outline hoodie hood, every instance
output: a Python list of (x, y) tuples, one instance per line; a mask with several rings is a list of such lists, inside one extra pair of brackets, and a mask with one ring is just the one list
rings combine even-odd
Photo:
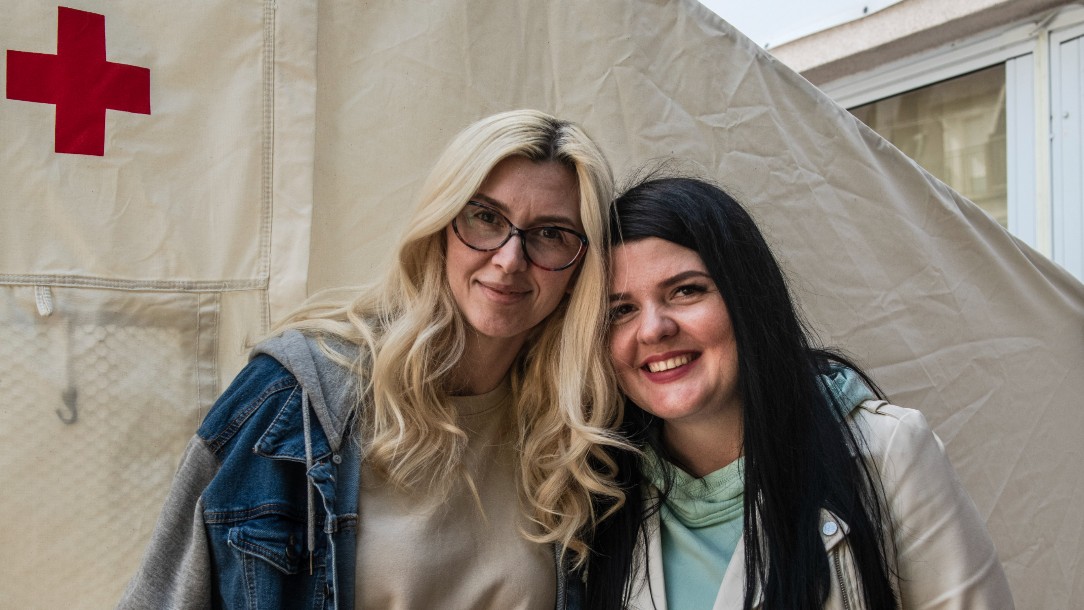
[(302, 389), (309, 405), (324, 433), (332, 451), (337, 452), (341, 446), (356, 399), (356, 376), (349, 369), (330, 359), (320, 343), (352, 362), (358, 356), (358, 346), (329, 335), (309, 336), (292, 329), (258, 344), (250, 356), (266, 354), (274, 358), (295, 377)]
[(840, 410), (840, 418), (845, 418), (856, 408), (867, 400), (874, 400), (878, 398), (857, 372), (850, 368), (839, 364), (831, 364), (828, 373), (817, 375), (829, 400)]

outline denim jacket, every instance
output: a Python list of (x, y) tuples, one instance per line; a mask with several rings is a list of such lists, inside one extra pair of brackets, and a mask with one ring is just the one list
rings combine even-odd
[[(117, 608), (285, 608), (348, 609), (354, 608), (361, 450), (355, 431), (355, 377), (345, 368), (329, 360), (314, 339), (289, 331), (258, 346), (249, 363), (215, 404), (187, 448), (142, 562)], [(582, 583), (557, 565), (557, 610), (579, 610)], [(334, 350), (350, 358), (356, 348), (325, 339)]]

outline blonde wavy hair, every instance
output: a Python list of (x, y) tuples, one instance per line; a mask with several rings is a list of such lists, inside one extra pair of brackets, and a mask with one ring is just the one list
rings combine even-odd
[(586, 538), (595, 525), (594, 502), (602, 499), (611, 511), (621, 505), (625, 496), (613, 481), (615, 467), (602, 446), (622, 444), (611, 431), (621, 418), (621, 403), (610, 368), (604, 360), (607, 264), (605, 253), (613, 182), (610, 168), (601, 151), (579, 127), (534, 110), (519, 110), (494, 115), (476, 122), (457, 135), (441, 155), (422, 188), (420, 202), (398, 246), (398, 255), (385, 280), (362, 290), (349, 302), (315, 302), (302, 308), (280, 325), (340, 337), (363, 347), (353, 366), (358, 378), (361, 431), (367, 463), (392, 484), (402, 489), (446, 493), (446, 482), (462, 476), (461, 461), (468, 440), (447, 400), (451, 372), (464, 353), (467, 327), (451, 293), (445, 270), (445, 230), (493, 168), (507, 157), (521, 156), (537, 162), (558, 162), (574, 170), (578, 179), (581, 220), (590, 245), (575, 275), (570, 295), (534, 330), (512, 366), (511, 378), (519, 456), (519, 492), (522, 508), (542, 533), (522, 535), (539, 543), (558, 542), (580, 566), (587, 558)]

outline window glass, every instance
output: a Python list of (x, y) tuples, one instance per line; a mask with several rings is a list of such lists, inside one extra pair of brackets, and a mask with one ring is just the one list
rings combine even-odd
[(998, 65), (850, 109), (853, 114), (930, 172), (981, 207), (1007, 228), (1005, 64)]

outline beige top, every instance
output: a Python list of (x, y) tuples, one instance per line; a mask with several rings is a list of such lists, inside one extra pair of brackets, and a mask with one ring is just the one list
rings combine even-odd
[(516, 450), (507, 433), (512, 398), (508, 382), (483, 396), (453, 397), (451, 402), (462, 415), (461, 424), (470, 436), (464, 464), (476, 484), (486, 516), (479, 513), (477, 503), (464, 481), (457, 481), (446, 499), (435, 501), (431, 497), (401, 493), (384, 483), (363, 464), (360, 490), (356, 608), (390, 610), (449, 608), (551, 609), (555, 606), (556, 576), (552, 546), (529, 542), (518, 532), (526, 520), (520, 513), (516, 487)]

